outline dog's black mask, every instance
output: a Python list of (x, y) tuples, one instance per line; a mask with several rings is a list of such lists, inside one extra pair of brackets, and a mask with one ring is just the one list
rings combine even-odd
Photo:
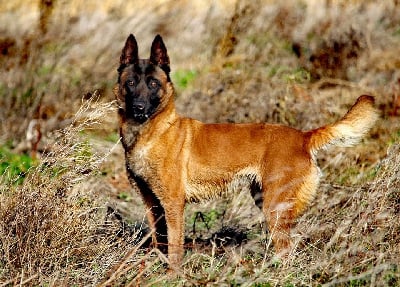
[[(169, 71), (170, 73), (169, 59), (166, 48), (161, 37), (157, 35), (152, 44), (150, 58), (145, 60), (138, 59), (138, 48), (135, 36), (131, 35), (127, 39), (120, 58), (119, 77), (118, 82), (120, 86), (117, 100), (124, 102), (122, 110), (127, 118), (131, 119), (140, 124), (144, 123), (154, 115), (161, 102), (161, 98), (163, 85), (163, 81), (170, 82)], [(159, 76), (161, 70), (165, 76)]]
[(139, 63), (128, 68), (133, 70), (128, 72), (128, 76), (123, 85), (126, 94), (125, 98), (126, 110), (126, 116), (139, 123), (143, 123), (149, 119), (156, 111), (160, 103), (160, 97), (159, 95), (162, 83), (159, 80), (152, 76), (152, 71), (154, 70), (154, 66), (147, 60), (140, 60)]

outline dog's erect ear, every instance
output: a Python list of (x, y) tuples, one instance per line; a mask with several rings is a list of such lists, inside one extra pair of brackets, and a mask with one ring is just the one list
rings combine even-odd
[(135, 38), (132, 34), (130, 34), (126, 41), (125, 45), (122, 51), (120, 58), (120, 64), (123, 65), (135, 64), (138, 63), (138, 47), (137, 42)]
[(154, 64), (158, 65), (165, 70), (168, 70), (165, 72), (169, 72), (169, 64), (170, 64), (168, 55), (166, 47), (160, 35), (157, 35), (153, 41), (151, 48), (150, 62)]

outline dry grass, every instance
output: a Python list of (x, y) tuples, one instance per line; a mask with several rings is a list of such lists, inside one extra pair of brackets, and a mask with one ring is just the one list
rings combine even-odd
[[(134, 286), (197, 286), (396, 286), (400, 284), (400, 194), (400, 132), (399, 128), (400, 92), (399, 78), (400, 8), (394, 1), (296, 1), (280, 4), (270, 1), (239, 1), (234, 5), (229, 1), (182, 1), (153, 1), (151, 5), (141, 1), (103, 1), (101, 5), (94, 1), (58, 1), (40, 17), (38, 2), (14, 1), (1, 3), (0, 63), (2, 68), (0, 87), (0, 143), (10, 154), (30, 152), (24, 136), (32, 119), (39, 120), (43, 136), (39, 146), (39, 157), (27, 173), (14, 174), (9, 159), (0, 154), (0, 163), (7, 168), (0, 181), (0, 286), (28, 285), (33, 286)], [(161, 33), (166, 41), (172, 62), (173, 78), (179, 91), (177, 107), (184, 114), (208, 122), (279, 122), (303, 129), (310, 129), (338, 119), (350, 106), (358, 95), (368, 93), (375, 96), (382, 115), (381, 119), (368, 137), (359, 146), (349, 149), (334, 149), (323, 152), (317, 157), (324, 175), (318, 195), (311, 207), (299, 220), (293, 233), (297, 247), (287, 261), (275, 260), (269, 237), (264, 231), (262, 215), (246, 191), (239, 188), (231, 198), (186, 207), (186, 255), (182, 269), (175, 278), (166, 273), (166, 258), (155, 249), (148, 248), (148, 237), (141, 200), (129, 185), (125, 175), (122, 150), (119, 144), (111, 88), (115, 81), (119, 54), (125, 37), (132, 31), (140, 42), (140, 54), (145, 58), (154, 33)]]
[(96, 280), (96, 269), (107, 263), (110, 258), (103, 257), (115, 245), (113, 237), (102, 235), (101, 230), (105, 228), (105, 218), (106, 214), (103, 201), (96, 199), (102, 188), (98, 181), (99, 166), (107, 155), (93, 150), (89, 141), (82, 136), (81, 132), (95, 127), (101, 118), (116, 110), (111, 108), (111, 104), (101, 104), (93, 102), (95, 97), (83, 104), (69, 127), (53, 134), (54, 141), (51, 152), (47, 154), (42, 158), (37, 166), (31, 168), (26, 179), (22, 185), (15, 185), (11, 180), (1, 185), (0, 200), (0, 245), (2, 256), (0, 260), (0, 277), (10, 284), (14, 285), (23, 282), (35, 285), (34, 282), (51, 282), (56, 285), (69, 277), (76, 278), (76, 283)]

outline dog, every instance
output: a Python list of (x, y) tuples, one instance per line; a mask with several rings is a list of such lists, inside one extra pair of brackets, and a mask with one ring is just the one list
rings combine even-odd
[(127, 39), (122, 51), (118, 71), (118, 82), (114, 89), (118, 109), (119, 125), (121, 140), (125, 153), (127, 174), (132, 185), (138, 188), (147, 210), (148, 222), (153, 231), (152, 240), (154, 245), (167, 253), (170, 266), (179, 268), (184, 252), (184, 207), (187, 202), (198, 202), (215, 198), (229, 192), (231, 188), (239, 183), (247, 183), (256, 205), (263, 211), (276, 253), (283, 256), (292, 250), (290, 231), (295, 219), (302, 213), (315, 196), (319, 181), (320, 174), (315, 158), (317, 151), (330, 145), (343, 146), (353, 146), (370, 130), (379, 116), (374, 104), (374, 97), (366, 95), (361, 95), (344, 117), (335, 123), (309, 131), (302, 131), (283, 125), (262, 123), (246, 124), (219, 123), (207, 124), (177, 114), (174, 103), (175, 91), (170, 76), (170, 62), (166, 47), (160, 35), (156, 36), (152, 43), (149, 59), (139, 59), (137, 42), (132, 33)]

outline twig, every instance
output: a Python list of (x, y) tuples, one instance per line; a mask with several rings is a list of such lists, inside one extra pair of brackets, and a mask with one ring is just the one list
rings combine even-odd
[(99, 285), (99, 287), (102, 287), (109, 286), (111, 282), (112, 282), (117, 278), (120, 273), (123, 273), (125, 265), (126, 265), (133, 255), (137, 253), (138, 249), (152, 236), (152, 232), (150, 232), (142, 239), (138, 245), (134, 247), (131, 251), (127, 253), (122, 261), (119, 265), (117, 269), (113, 272), (112, 273), (106, 281)]
[(330, 78), (323, 78), (321, 79), (312, 85), (312, 88), (314, 91), (320, 89), (322, 85), (329, 84), (343, 86), (349, 87), (351, 88), (360, 89), (367, 93), (373, 93), (373, 90), (367, 87), (361, 85), (357, 83), (352, 82), (340, 79)]
[(36, 278), (38, 277), (38, 274), (35, 274), (33, 275), (27, 279), (20, 283), (20, 286), (24, 285)]
[(386, 270), (390, 269), (390, 265), (388, 264), (377, 265), (376, 267), (369, 270), (360, 274), (354, 276), (350, 276), (343, 278), (338, 278), (331, 281), (330, 282), (323, 285), (321, 286), (327, 287), (332, 286), (336, 286), (350, 281), (363, 279), (368, 276), (372, 276), (382, 272)]

